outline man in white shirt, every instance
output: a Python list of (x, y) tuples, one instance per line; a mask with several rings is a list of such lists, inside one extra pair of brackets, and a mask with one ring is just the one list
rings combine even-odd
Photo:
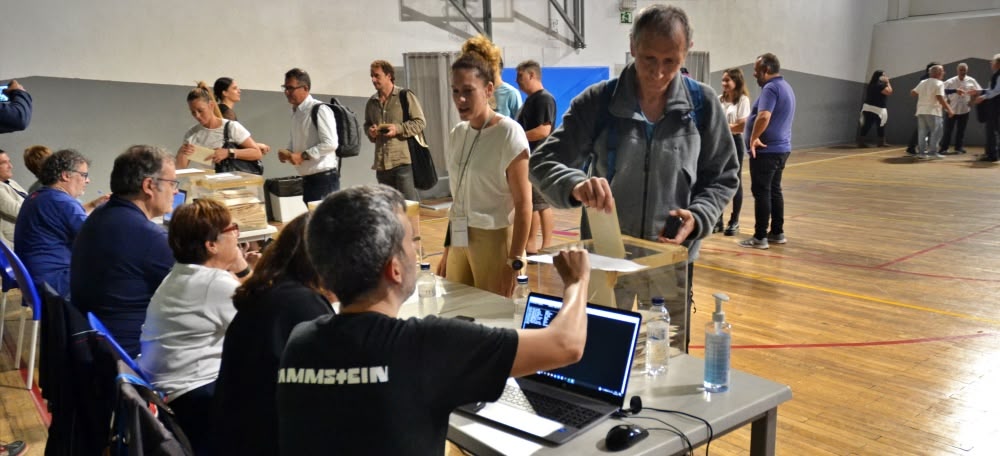
[[(323, 199), (328, 194), (340, 189), (339, 162), (336, 152), (338, 141), (335, 116), (332, 110), (310, 95), (311, 81), (307, 72), (298, 68), (294, 68), (285, 73), (285, 81), (282, 87), (287, 100), (293, 106), (291, 118), (290, 140), (288, 148), (279, 151), (279, 161), (291, 163), (303, 178), (303, 199), (306, 203)], [(317, 113), (315, 125), (312, 119), (312, 111), (316, 105), (320, 105)]]
[(9, 244), (13, 244), (15, 222), (21, 206), (27, 196), (26, 192), (17, 182), (12, 179), (13, 175), (13, 167), (9, 155), (0, 148), (0, 237)]
[(951, 78), (944, 82), (945, 91), (949, 104), (954, 112), (954, 116), (944, 119), (944, 126), (943, 135), (940, 145), (940, 153), (948, 156), (953, 131), (955, 132), (954, 139), (955, 150), (954, 154), (966, 154), (964, 147), (964, 135), (969, 116), (971, 99), (970, 92), (981, 88), (975, 79), (967, 75), (968, 65), (963, 62), (957, 65), (957, 76)]
[(955, 115), (945, 98), (943, 78), (945, 69), (940, 65), (933, 65), (929, 71), (929, 77), (918, 84), (911, 92), (911, 96), (918, 97), (916, 112), (918, 123), (918, 137), (917, 158), (922, 159), (939, 159), (944, 158), (938, 153), (938, 147), (941, 139), (942, 125), (942, 108), (946, 111), (949, 117)]

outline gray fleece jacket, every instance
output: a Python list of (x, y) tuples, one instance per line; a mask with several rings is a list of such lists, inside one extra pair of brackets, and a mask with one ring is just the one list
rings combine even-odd
[[(618, 141), (614, 175), (610, 182), (622, 233), (634, 237), (655, 241), (664, 228), (669, 210), (681, 208), (691, 210), (697, 225), (686, 241), (691, 261), (697, 257), (699, 240), (711, 233), (713, 226), (739, 185), (736, 149), (722, 108), (714, 91), (702, 83), (702, 131), (698, 129), (693, 116), (694, 106), (687, 88), (679, 75), (669, 85), (664, 116), (654, 124), (651, 139), (647, 140), (645, 121), (638, 111), (637, 88), (635, 67), (630, 64), (622, 73), (608, 104), (609, 115), (603, 116), (607, 124), (614, 122)], [(581, 203), (570, 196), (573, 188), (588, 177), (585, 166), (591, 154), (595, 155), (592, 171), (594, 177), (608, 177), (607, 125), (600, 125), (601, 96), (607, 81), (592, 85), (573, 100), (563, 119), (563, 124), (530, 156), (530, 180), (552, 204), (561, 208), (579, 207)]]

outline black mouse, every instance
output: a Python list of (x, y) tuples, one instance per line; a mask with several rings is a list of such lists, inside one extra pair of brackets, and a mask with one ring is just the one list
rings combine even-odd
[(620, 424), (610, 429), (607, 434), (605, 440), (605, 445), (608, 450), (615, 451), (620, 451), (629, 448), (638, 442), (646, 438), (649, 434), (647, 430), (637, 425), (631, 424)]

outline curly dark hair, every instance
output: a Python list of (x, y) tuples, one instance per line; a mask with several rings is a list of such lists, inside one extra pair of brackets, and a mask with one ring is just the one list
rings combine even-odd
[(77, 151), (73, 149), (64, 149), (56, 152), (46, 159), (42, 167), (39, 179), (42, 185), (49, 186), (59, 182), (61, 177), (64, 172), (74, 172), (83, 164), (90, 165), (90, 161)]

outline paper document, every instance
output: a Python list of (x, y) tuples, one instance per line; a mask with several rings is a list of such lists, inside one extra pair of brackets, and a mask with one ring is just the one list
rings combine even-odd
[(594, 252), (600, 255), (612, 258), (625, 258), (625, 250), (618, 219), (616, 206), (613, 206), (610, 213), (586, 207), (589, 224), (593, 238)]
[(215, 169), (214, 168), (214, 164), (212, 160), (214, 156), (215, 152), (214, 150), (203, 146), (191, 144), (195, 149), (192, 155), (189, 156), (189, 162), (198, 164)]
[[(636, 263), (630, 260), (615, 258), (610, 258), (602, 255), (594, 254), (590, 254), (590, 264), (592, 270), (597, 270), (623, 272), (635, 272), (647, 268), (647, 266)], [(553, 264), (553, 256), (546, 254), (532, 255), (527, 257), (528, 260), (535, 261), (539, 263)]]

